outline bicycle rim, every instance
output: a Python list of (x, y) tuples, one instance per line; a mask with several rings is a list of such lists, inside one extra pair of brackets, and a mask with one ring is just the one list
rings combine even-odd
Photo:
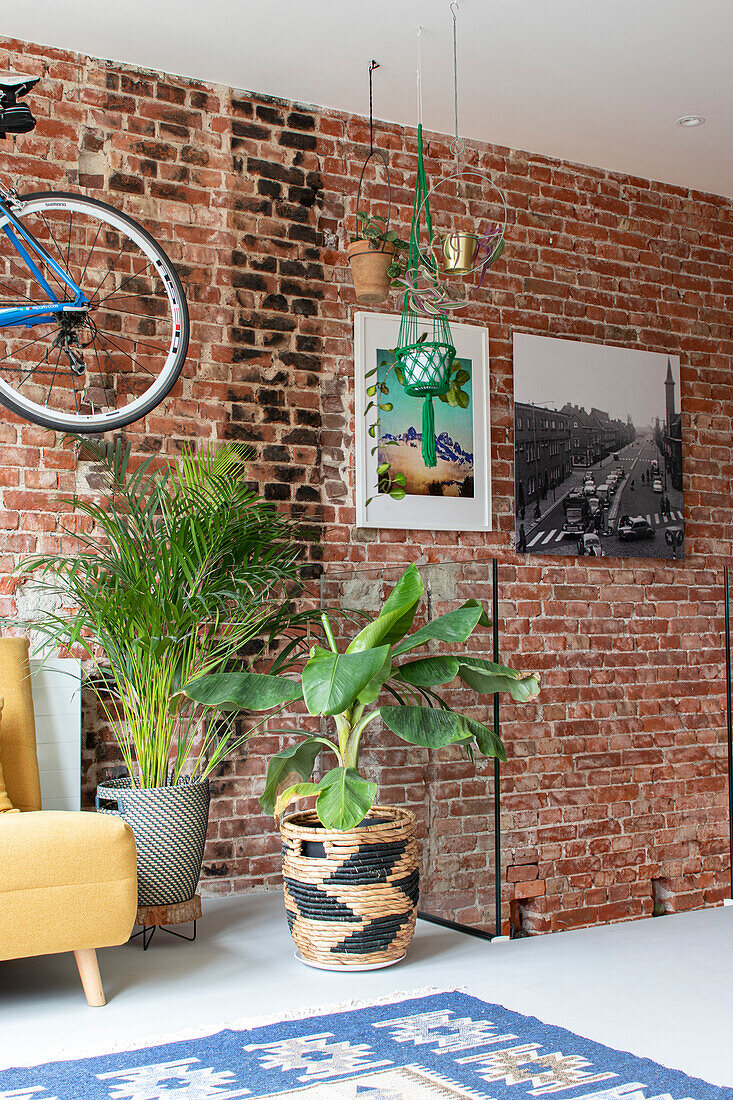
[[(142, 227), (109, 205), (79, 195), (47, 193), (23, 196), (19, 220), (86, 295), (89, 306), (25, 326), (0, 326), (0, 401), (20, 416), (51, 429), (80, 433), (101, 432), (124, 426), (146, 415), (164, 399), (181, 372), (188, 344), (188, 313), (181, 283), (166, 253)], [(0, 232), (0, 306), (42, 306), (50, 298), (5, 234)], [(72, 293), (45, 257), (29, 252), (41, 275), (60, 301), (71, 303)]]

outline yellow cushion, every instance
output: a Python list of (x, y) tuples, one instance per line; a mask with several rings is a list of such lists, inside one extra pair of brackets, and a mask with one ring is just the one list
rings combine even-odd
[(137, 909), (137, 884), (135, 843), (131, 829), (117, 816), (83, 812), (46, 811), (4, 815), (0, 828), (0, 960), (121, 944), (130, 937)]
[(40, 781), (36, 751), (35, 724), (30, 672), (28, 639), (23, 637), (0, 637), (0, 694), (4, 699), (2, 722), (0, 726), (0, 758), (2, 762), (6, 790), (11, 804), (22, 812), (40, 810), (41, 806)]
[[(0, 760), (0, 813), (12, 812), (13, 808), (6, 792), (1, 759)], [(2, 715), (3, 699), (0, 696), (0, 721), (1, 723)]]

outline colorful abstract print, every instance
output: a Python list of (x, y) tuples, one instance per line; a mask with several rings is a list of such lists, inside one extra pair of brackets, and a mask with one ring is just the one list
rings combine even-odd
[(604, 1047), (574, 1034), (458, 992), (448, 992), (373, 1007), (272, 1024), (245, 1031), (226, 1030), (215, 1035), (127, 1053), (0, 1072), (0, 1100), (226, 1100), (273, 1097), (298, 1100), (553, 1100), (733, 1100), (733, 1089), (714, 1086), (630, 1054)]

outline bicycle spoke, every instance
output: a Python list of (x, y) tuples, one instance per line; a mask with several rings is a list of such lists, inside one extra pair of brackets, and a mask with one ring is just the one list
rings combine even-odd
[[(109, 335), (102, 335), (102, 331), (97, 330), (102, 340), (105, 340), (112, 345), (125, 356), (132, 361), (135, 366), (140, 366), (137, 362), (137, 360), (118, 345), (111, 338)], [(145, 367), (141, 368), (151, 377), (155, 377), (149, 369)]]
[[(70, 277), (70, 261), (71, 243), (71, 239), (73, 216), (73, 211), (69, 211), (69, 230), (67, 248), (66, 268), (66, 272)], [(66, 289), (65, 291), (65, 301), (66, 299)]]
[(48, 405), (55, 380), (58, 367), (62, 351), (61, 347), (59, 345), (56, 363), (53, 372), (46, 399), (46, 407)]
[(75, 408), (77, 415), (79, 414), (79, 404), (76, 386), (76, 380), (74, 371), (72, 369), (71, 373), (72, 385), (74, 398)]
[(46, 219), (44, 214), (41, 211), (41, 217), (46, 227), (59, 255), (59, 259), (63, 262), (63, 254), (59, 246), (55, 236), (49, 224)]
[[(21, 348), (15, 350), (12, 354), (16, 356), (22, 351), (31, 346), (37, 343), (41, 340), (45, 338), (49, 334), (45, 334), (40, 336), (26, 344), (22, 345)], [(1, 363), (8, 359), (11, 353), (7, 353), (0, 361)]]
[[(141, 340), (128, 337), (121, 333), (115, 333), (116, 339), (122, 339), (140, 346), (148, 348), (160, 354), (162, 353), (160, 348)], [(97, 331), (100, 333), (105, 333), (107, 339), (110, 343), (114, 343), (108, 330), (102, 329), (97, 325)], [(123, 354), (127, 354), (122, 348), (118, 348)]]
[[(68, 296), (68, 288), (65, 283), (56, 273), (53, 268), (49, 264), (48, 270), (62, 289), (64, 293), (64, 300), (67, 300)], [(62, 263), (64, 259), (63, 254), (49, 225), (41, 211), (41, 217), (53, 241)]]
[(20, 297), (24, 299), (34, 305), (38, 304), (38, 303), (26, 295), (21, 292), (9, 287), (4, 284), (0, 283), (0, 289), (6, 290), (12, 295)]
[(78, 284), (81, 287), (87, 268), (101, 231), (103, 224), (104, 223), (100, 222), (93, 242), (81, 273)]
[[(141, 294), (130, 293), (122, 295), (105, 296), (104, 302), (112, 302), (130, 299), (139, 301), (141, 298)], [(140, 317), (150, 317), (150, 313), (140, 313), (125, 307), (126, 313), (132, 315)], [(145, 295), (145, 299), (153, 299), (155, 302), (161, 299), (162, 295), (155, 296), (154, 294)], [(124, 312), (120, 308), (117, 312)]]
[(113, 264), (109, 268), (104, 276), (98, 284), (94, 292), (89, 300), (90, 304), (94, 299), (104, 283), (107, 279), (112, 271), (114, 271), (116, 263), (124, 250), (125, 245), (123, 244), (115, 257)]
[(95, 357), (97, 364), (97, 368), (105, 395), (106, 397), (107, 391), (107, 386), (102, 372), (96, 345), (94, 339), (92, 341), (92, 345), (94, 349)]
[(106, 300), (114, 294), (119, 292), (122, 288), (134, 279), (138, 277), (151, 266), (153, 261), (149, 261), (146, 265), (138, 271), (129, 276), (121, 283), (119, 287), (112, 291), (102, 299), (96, 303), (95, 308), (99, 308)]
[(28, 371), (23, 377), (19, 383), (19, 386), (24, 385), (27, 380), (35, 371), (40, 369), (41, 365), (47, 361), (51, 348), (48, 348), (43, 358)]

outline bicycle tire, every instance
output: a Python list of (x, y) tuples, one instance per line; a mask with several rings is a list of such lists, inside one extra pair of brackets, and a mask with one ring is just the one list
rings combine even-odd
[[(6, 392), (8, 386), (0, 380), (0, 403), (16, 415), (51, 430), (69, 432), (76, 434), (97, 434), (122, 428), (143, 418), (163, 401), (178, 380), (186, 360), (190, 333), (190, 321), (187, 302), (182, 282), (171, 260), (152, 235), (131, 217), (110, 204), (81, 194), (63, 191), (53, 192), (34, 192), (19, 196), (18, 201), (25, 206), (32, 203), (49, 202), (58, 204), (69, 201), (103, 211), (146, 241), (149, 249), (154, 252), (175, 290), (180, 310), (180, 334), (174, 361), (165, 370), (165, 377), (159, 382), (150, 396), (139, 400), (132, 411), (129, 406), (113, 412), (74, 417), (41, 411), (37, 408), (29, 409), (27, 403)], [(23, 212), (22, 208), (18, 214), (22, 221)]]

